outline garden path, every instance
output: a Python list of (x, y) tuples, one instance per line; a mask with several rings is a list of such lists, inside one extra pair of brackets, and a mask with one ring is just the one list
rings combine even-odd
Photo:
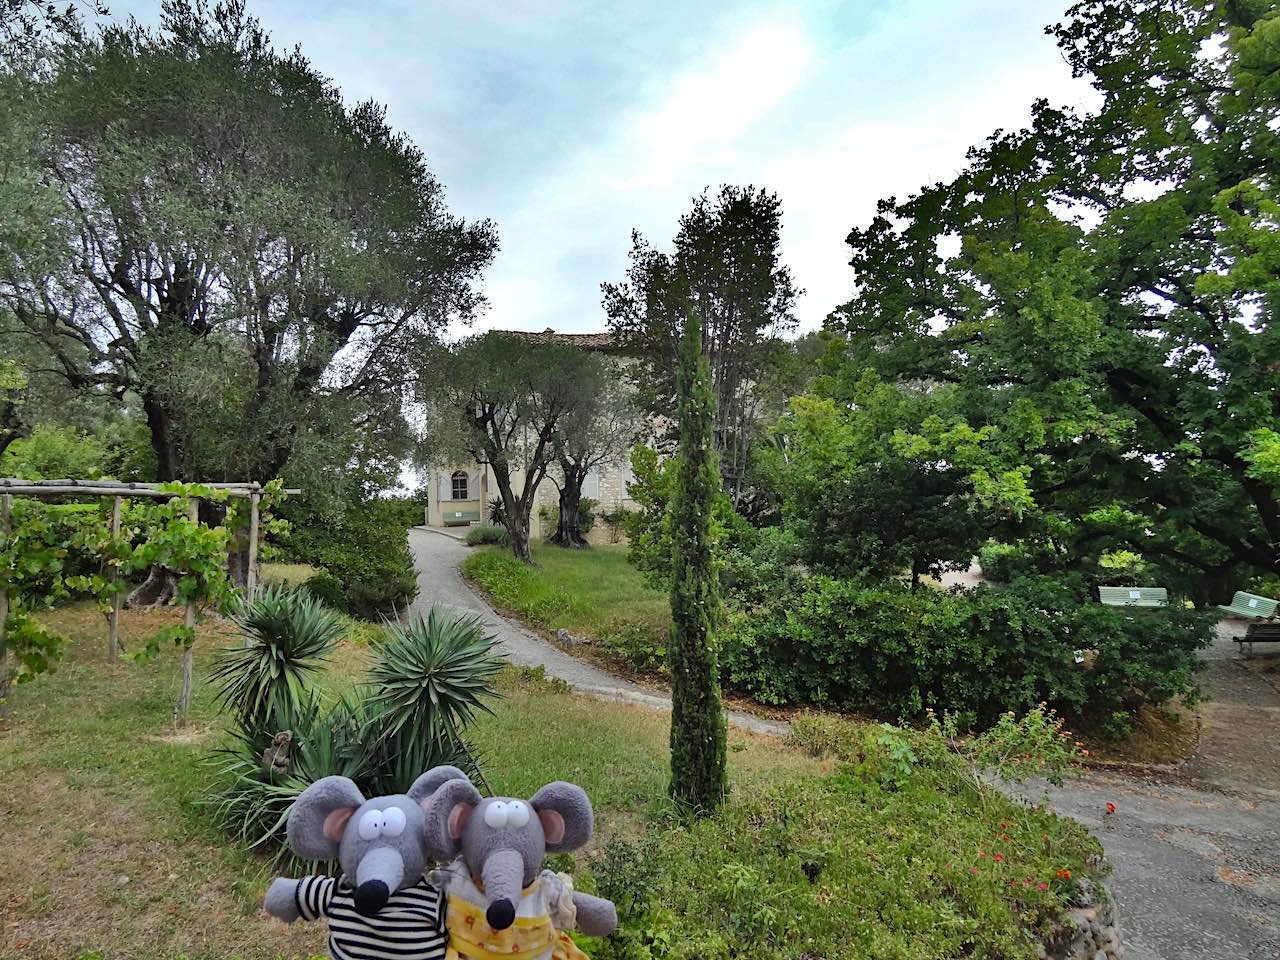
[[(1049, 792), (1051, 807), (1082, 822), (1101, 840), (1114, 871), (1107, 885), (1116, 901), (1126, 960), (1256, 960), (1280, 957), (1280, 686), (1241, 664), (1231, 638), (1245, 630), (1239, 621), (1223, 621), (1200, 676), (1206, 697), (1201, 709), (1201, 738), (1195, 754), (1181, 765), (1140, 770), (1098, 769)], [(1115, 813), (1107, 814), (1107, 803), (1115, 804)]]
[[(545, 668), (547, 674), (564, 680), (578, 692), (613, 700), (630, 702), (656, 709), (670, 711), (670, 697), (666, 691), (646, 687), (614, 676), (566, 653), (521, 625), (502, 616), (465, 582), (458, 569), (470, 549), (453, 536), (430, 528), (416, 527), (409, 530), (409, 544), (414, 557), (418, 581), (418, 595), (405, 615), (426, 614), (431, 607), (439, 607), (460, 614), (479, 617), (487, 629), (499, 639), (499, 654), (518, 665)], [(786, 725), (736, 711), (729, 711), (729, 722), (753, 733), (778, 734), (786, 733)]]

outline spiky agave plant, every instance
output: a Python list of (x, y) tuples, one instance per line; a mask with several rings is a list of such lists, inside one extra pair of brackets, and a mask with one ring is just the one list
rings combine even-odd
[(309, 679), (318, 672), (343, 635), (344, 625), (339, 615), (305, 592), (275, 585), (241, 601), (231, 616), (248, 644), (223, 650), (210, 678), (217, 686), (217, 699), (232, 712), (242, 729), (255, 738), (271, 726), (280, 712), (294, 713), (301, 707)]
[(404, 790), (419, 772), (439, 763), (466, 759), (464, 731), (479, 711), (492, 713), (484, 701), (497, 695), (490, 683), (503, 662), (492, 652), (497, 639), (487, 634), (478, 618), (449, 618), (433, 607), (425, 620), (419, 616), (404, 624), (388, 624), (384, 641), (378, 645), (369, 675), (369, 707), (380, 729), (380, 769), (386, 790)]

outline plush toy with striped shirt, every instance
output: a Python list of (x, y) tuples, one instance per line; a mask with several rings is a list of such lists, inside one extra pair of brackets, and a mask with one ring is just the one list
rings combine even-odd
[(295, 802), (287, 822), (288, 844), (296, 855), (306, 860), (337, 861), (343, 873), (338, 877), (308, 876), (297, 879), (276, 878), (266, 894), (265, 910), (283, 921), (326, 919), (329, 927), (329, 954), (335, 960), (439, 960), (445, 956), (447, 943), (440, 890), (426, 878), (427, 857), (425, 807), (442, 784), (466, 777), (457, 767), (437, 767), (418, 778), (406, 794), (364, 799), (353, 780), (336, 776), (321, 779), (306, 789)]

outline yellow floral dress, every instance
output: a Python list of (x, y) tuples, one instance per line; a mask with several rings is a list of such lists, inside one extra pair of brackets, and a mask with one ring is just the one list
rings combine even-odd
[(498, 957), (514, 960), (589, 960), (565, 931), (576, 926), (576, 912), (572, 899), (572, 879), (567, 875), (545, 871), (529, 886), (522, 891), (514, 922), (509, 928), (499, 931), (491, 929), (485, 918), (488, 900), (474, 882), (465, 864), (460, 858), (443, 871), (448, 894), (445, 921), (449, 939), (445, 960), (493, 960)]

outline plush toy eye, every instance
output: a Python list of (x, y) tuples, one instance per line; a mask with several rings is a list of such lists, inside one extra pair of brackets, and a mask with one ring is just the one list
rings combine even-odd
[(362, 840), (371, 841), (377, 838), (381, 833), (384, 821), (382, 812), (377, 810), (370, 810), (361, 816), (358, 827), (358, 834)]
[(486, 808), (484, 818), (487, 825), (493, 828), (502, 828), (507, 825), (509, 816), (509, 809), (507, 804), (502, 801), (495, 801)]
[(397, 807), (392, 807), (382, 812), (383, 822), (381, 832), (383, 836), (395, 838), (402, 834), (406, 825), (406, 817), (403, 811)]
[(508, 825), (512, 827), (519, 828), (525, 826), (528, 822), (530, 818), (530, 813), (528, 807), (522, 802), (518, 801), (514, 801), (508, 805), (507, 820)]

